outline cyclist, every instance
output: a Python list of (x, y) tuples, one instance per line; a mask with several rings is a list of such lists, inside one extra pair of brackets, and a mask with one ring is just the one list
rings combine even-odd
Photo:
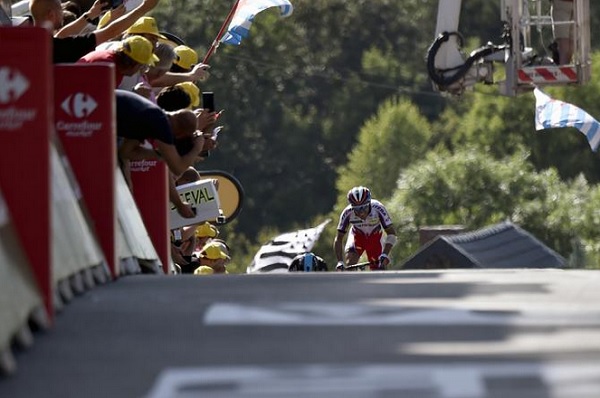
[[(349, 190), (347, 197), (349, 203), (341, 213), (333, 246), (338, 263), (336, 267), (336, 271), (343, 271), (346, 265), (350, 266), (356, 264), (363, 253), (366, 252), (371, 270), (384, 270), (390, 261), (389, 256), (390, 251), (397, 241), (396, 233), (389, 214), (384, 205), (377, 200), (371, 198), (370, 190), (362, 185)], [(342, 246), (344, 237), (349, 229), (349, 235), (345, 247), (345, 264), (343, 257)], [(384, 230), (386, 234), (384, 245), (382, 245), (383, 234)]]
[(328, 269), (325, 261), (320, 257), (311, 252), (307, 252), (298, 255), (293, 258), (291, 263), (288, 267), (288, 272), (293, 272), (297, 271), (302, 272), (327, 271)]

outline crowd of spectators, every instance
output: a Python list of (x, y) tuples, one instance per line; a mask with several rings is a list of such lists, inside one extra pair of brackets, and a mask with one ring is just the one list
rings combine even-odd
[[(181, 217), (193, 219), (195, 215), (193, 207), (182, 200), (176, 186), (202, 179), (195, 165), (204, 160), (207, 153), (217, 147), (214, 131), (220, 113), (213, 110), (203, 109), (200, 102), (201, 92), (197, 84), (209, 78), (209, 65), (198, 62), (198, 55), (195, 50), (185, 45), (171, 41), (161, 32), (155, 19), (147, 14), (157, 6), (159, 0), (143, 0), (130, 11), (122, 4), (115, 4), (108, 0), (96, 0), (89, 9), (82, 9), (83, 2), (52, 0), (30, 0), (31, 24), (47, 28), (53, 36), (53, 63), (114, 63), (117, 140), (117, 159), (130, 189), (135, 190), (131, 177), (130, 161), (143, 160), (163, 161), (169, 170), (169, 199)], [(230, 259), (229, 248), (225, 242), (219, 239), (219, 229), (208, 221), (171, 231), (171, 255), (176, 273), (203, 274), (227, 273), (226, 264)]]

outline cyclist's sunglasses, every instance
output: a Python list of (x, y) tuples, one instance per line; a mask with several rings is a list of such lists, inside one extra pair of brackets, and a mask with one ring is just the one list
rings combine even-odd
[(357, 206), (353, 206), (353, 211), (356, 213), (360, 213), (368, 210), (370, 205), (371, 204), (364, 204), (366, 205)]

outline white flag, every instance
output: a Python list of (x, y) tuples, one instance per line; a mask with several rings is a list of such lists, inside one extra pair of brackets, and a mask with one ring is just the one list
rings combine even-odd
[(291, 15), (293, 11), (293, 7), (289, 0), (240, 0), (227, 30), (220, 42), (228, 44), (240, 45), (242, 39), (248, 36), (250, 27), (256, 15), (267, 8), (278, 7), (282, 17), (287, 17)]
[(536, 100), (536, 113), (535, 118), (536, 130), (541, 130), (551, 128), (573, 127), (577, 129), (585, 135), (592, 150), (595, 152), (600, 144), (600, 123), (582, 109), (574, 105), (558, 100), (553, 99), (535, 87), (534, 93)]

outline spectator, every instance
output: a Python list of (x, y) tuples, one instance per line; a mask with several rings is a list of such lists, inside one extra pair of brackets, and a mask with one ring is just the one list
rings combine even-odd
[[(177, 186), (183, 185), (189, 183), (200, 180), (200, 176), (196, 169), (192, 165), (177, 179), (169, 172), (169, 200), (178, 212), (181, 215), (186, 218), (192, 218), (196, 215), (192, 206), (182, 200), (177, 190)], [(195, 240), (194, 235), (195, 231), (195, 227), (184, 227), (181, 232), (184, 245), (183, 250), (187, 256), (191, 255), (195, 246)]]
[(201, 223), (203, 224), (198, 224), (195, 228), (195, 238), (196, 236), (195, 247), (193, 248), (193, 252), (200, 252), (205, 245), (210, 241), (212, 241), (219, 236), (219, 231), (217, 227), (213, 225), (208, 222)]
[[(117, 135), (119, 140), (118, 157), (128, 182), (131, 182), (128, 170), (129, 161), (146, 159), (153, 160), (164, 160), (173, 175), (178, 177), (184, 172), (196, 161), (204, 145), (204, 137), (200, 132), (214, 121), (204, 113), (197, 113), (187, 110), (172, 112), (166, 112), (150, 101), (136, 94), (122, 90), (116, 90)], [(188, 153), (180, 155), (174, 145), (175, 138), (188, 137), (193, 143)], [(154, 141), (155, 149), (148, 149), (140, 146), (146, 139)]]
[[(143, 0), (140, 5), (121, 17), (113, 21), (103, 28), (97, 29), (88, 34), (69, 37), (55, 37), (53, 40), (53, 63), (73, 63), (89, 52), (95, 50), (96, 46), (119, 35), (133, 24), (138, 19), (145, 14), (153, 9), (158, 4), (159, 0)], [(47, 28), (53, 32), (62, 27), (63, 23), (62, 9), (60, 0), (30, 0), (30, 11), (33, 17), (36, 26), (42, 26)]]
[[(73, 11), (67, 10), (63, 10), (63, 20), (66, 25), (70, 24), (78, 19), (77, 15), (72, 12)], [(55, 35), (56, 36), (59, 34)]]
[(190, 97), (191, 102), (190, 104), (190, 108), (197, 108), (200, 104), (200, 91), (197, 85), (192, 82), (183, 82), (175, 85), (175, 87), (179, 87), (183, 89)]
[(102, 16), (98, 21), (97, 26), (98, 29), (108, 25), (108, 24), (124, 15), (126, 12), (125, 4), (121, 3), (120, 5), (112, 9), (110, 9), (106, 12)]
[(115, 65), (115, 89), (119, 86), (124, 76), (131, 76), (137, 73), (141, 70), (146, 70), (160, 60), (153, 52), (153, 47), (150, 41), (141, 36), (131, 36), (120, 42), (118, 46), (113, 50), (95, 50), (87, 54), (78, 60), (78, 63), (97, 63), (102, 62), (107, 63), (111, 63)]
[(82, 12), (81, 7), (77, 2), (72, 1), (68, 0), (70, 1), (63, 2), (61, 5), (63, 10), (64, 10), (68, 11), (72, 13), (77, 17), (81, 16)]
[[(197, 256), (194, 255), (194, 251), (200, 246), (200, 248), (211, 238), (218, 236), (219, 230), (207, 222), (201, 224), (188, 226), (171, 231), (172, 240), (171, 247), (172, 259), (179, 267), (182, 273), (193, 273), (194, 269), (199, 266)], [(189, 167), (180, 177), (176, 182), (177, 186), (188, 184), (199, 180), (200, 176), (194, 167)], [(177, 209), (178, 205), (185, 206), (175, 188), (173, 197), (173, 191), (170, 191), (170, 198), (171, 202)]]
[[(87, 28), (92, 25), (94, 20), (102, 13), (102, 4), (101, 0), (96, 0), (91, 7), (86, 13), (82, 14), (79, 4), (70, 1), (62, 4), (63, 8), (63, 27), (56, 32), (54, 36), (56, 38), (63, 38), (80, 34)], [(75, 18), (72, 20), (69, 18)]]
[(171, 71), (177, 73), (182, 73), (191, 71), (194, 65), (198, 64), (198, 55), (194, 50), (187, 46), (183, 45), (179, 45), (174, 48), (174, 51), (177, 56), (177, 60), (173, 64)]
[(149, 81), (155, 78), (162, 76), (168, 72), (176, 56), (171, 46), (165, 43), (158, 43), (155, 48), (154, 53), (160, 60), (155, 65), (151, 66), (147, 72), (138, 74), (138, 81), (134, 86), (132, 91), (149, 99), (153, 102), (156, 102), (156, 93), (160, 90), (152, 87)]
[(199, 257), (200, 266), (193, 273), (197, 275), (210, 274), (219, 274), (228, 273), (226, 269), (226, 265), (231, 259), (229, 255), (223, 250), (221, 244), (211, 242), (206, 245), (203, 248), (200, 252), (200, 259)]
[(186, 82), (205, 81), (209, 76), (209, 65), (198, 63), (198, 57), (196, 52), (192, 49), (183, 45), (175, 46), (174, 50), (176, 57), (169, 72), (158, 78), (151, 80), (151, 84), (155, 87), (166, 87), (178, 84), (179, 83)]
[[(190, 105), (190, 96), (180, 87), (170, 87), (162, 90), (157, 96), (157, 103), (164, 111), (175, 111), (187, 109)], [(203, 160), (207, 152), (216, 147), (216, 141), (212, 136), (212, 131), (216, 118), (216, 113), (196, 111), (196, 113), (204, 115), (209, 124), (206, 124), (204, 130), (207, 134), (205, 137), (204, 145), (197, 161)], [(175, 178), (170, 172), (169, 179), (169, 196), (171, 201), (181, 215), (186, 218), (190, 218), (194, 217), (191, 206), (181, 201), (177, 192)], [(194, 137), (175, 137), (175, 146), (178, 154), (184, 155), (190, 151), (194, 145)]]
[(174, 85), (176, 86), (165, 87), (157, 94), (156, 98), (156, 102), (158, 106), (167, 111), (173, 111), (183, 109), (191, 109), (192, 105), (192, 99), (189, 93), (182, 87), (178, 85)]
[(550, 47), (553, 53), (553, 58), (556, 64), (561, 65), (565, 65), (570, 63), (572, 59), (574, 47), (573, 33), (574, 29), (573, 24), (561, 24), (566, 22), (573, 21), (573, 0), (553, 0), (551, 12), (553, 23), (553, 33), (555, 41)]
[(167, 38), (159, 32), (157, 24), (155, 18), (147, 16), (144, 16), (135, 21), (124, 33), (125, 37), (129, 36), (136, 35), (142, 36), (149, 40), (156, 46), (159, 40), (160, 39), (167, 40)]

